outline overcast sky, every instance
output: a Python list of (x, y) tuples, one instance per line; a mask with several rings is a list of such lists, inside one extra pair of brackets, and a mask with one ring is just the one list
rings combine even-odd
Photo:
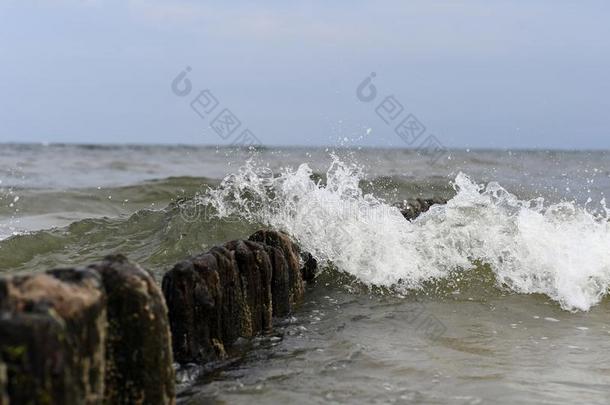
[[(377, 106), (390, 94), (404, 106), (400, 118), (411, 113), (447, 147), (474, 148), (610, 148), (610, 2), (604, 1), (358, 1), (312, 2), (270, 1), (257, 5), (244, 1), (220, 2), (161, 0), (57, 0), (53, 1), (3, 0), (0, 5), (0, 141), (114, 143), (167, 143), (230, 144), (232, 136), (222, 140), (208, 125), (226, 107), (242, 123), (237, 132), (248, 129), (266, 145), (349, 145), (406, 146), (405, 141), (392, 132), (397, 121), (387, 124), (376, 113)], [(219, 103), (216, 109), (201, 118), (191, 107), (191, 102), (207, 88)], [(377, 97), (369, 103), (356, 98), (356, 87), (373, 71)], [(191, 92), (179, 97), (171, 89), (172, 80), (189, 65)]]

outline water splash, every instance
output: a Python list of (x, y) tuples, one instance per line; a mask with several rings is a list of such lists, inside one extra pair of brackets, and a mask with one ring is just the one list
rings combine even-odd
[(457, 193), (445, 206), (435, 206), (412, 223), (405, 220), (398, 209), (371, 194), (365, 194), (358, 185), (365, 175), (358, 165), (345, 163), (333, 155), (325, 184), (312, 178), (312, 171), (306, 163), (295, 169), (285, 169), (277, 175), (251, 161), (223, 181), (219, 187), (208, 191), (202, 203), (213, 205), (219, 217), (236, 216), (251, 222), (261, 223), (288, 232), (306, 249), (320, 260), (332, 262), (335, 266), (369, 284), (414, 289), (421, 288), (424, 282), (448, 278), (452, 273), (472, 270), (477, 262), (490, 265), (499, 286), (520, 293), (542, 293), (556, 301), (566, 310), (587, 310), (599, 302), (608, 291), (610, 284), (610, 229), (608, 213), (603, 200), (604, 214), (593, 214), (573, 203), (565, 202), (546, 206), (542, 198), (522, 201), (493, 181), (485, 186), (477, 184), (461, 172), (452, 183)]

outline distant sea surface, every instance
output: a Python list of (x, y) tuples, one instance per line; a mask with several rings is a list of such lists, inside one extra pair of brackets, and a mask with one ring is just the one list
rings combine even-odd
[[(179, 260), (231, 239), (244, 238), (261, 227), (274, 227), (289, 233), (305, 249), (318, 258), (323, 268), (298, 313), (278, 323), (274, 335), (258, 338), (246, 357), (212, 376), (200, 377), (195, 370), (181, 370), (180, 401), (189, 404), (221, 399), (230, 403), (272, 402), (405, 403), (474, 404), (483, 403), (607, 403), (610, 393), (610, 230), (605, 198), (610, 192), (610, 151), (451, 150), (435, 163), (413, 150), (341, 148), (264, 148), (254, 152), (211, 147), (2, 144), (0, 148), (0, 274), (87, 264), (119, 251), (151, 270), (158, 279)], [(411, 223), (392, 204), (411, 198), (434, 196), (450, 199), (447, 205), (437, 206)]]

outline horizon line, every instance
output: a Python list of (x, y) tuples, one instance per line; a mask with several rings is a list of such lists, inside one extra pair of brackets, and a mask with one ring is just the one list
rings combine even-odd
[[(226, 149), (246, 149), (245, 147), (232, 145), (195, 143), (155, 143), (133, 142), (118, 143), (112, 142), (89, 143), (87, 142), (34, 142), (0, 141), (0, 145), (41, 146), (65, 146), (88, 147), (94, 146), (111, 147), (188, 147)], [(517, 151), (544, 152), (610, 152), (610, 148), (586, 148), (582, 149), (551, 147), (444, 147), (448, 151)], [(331, 145), (327, 144), (317, 145), (303, 145), (295, 144), (291, 145), (269, 144), (266, 144), (253, 147), (258, 150), (273, 149), (317, 149), (330, 148), (342, 150), (357, 149), (380, 150), (393, 150), (418, 151), (418, 148), (406, 147), (352, 145)]]

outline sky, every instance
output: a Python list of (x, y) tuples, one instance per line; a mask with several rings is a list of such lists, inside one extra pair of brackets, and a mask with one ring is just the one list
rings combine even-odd
[[(447, 148), (610, 149), (610, 1), (520, 1), (312, 1), (222, 2), (170, 0), (0, 0), (0, 142), (142, 143), (228, 145), (239, 139), (246, 130), (264, 145), (328, 145), (394, 147), (414, 147), (430, 134)], [(400, 137), (396, 129), (408, 117), (416, 118), (417, 135)], [(360, 87), (369, 93), (374, 88), (375, 98), (369, 102), (357, 88), (373, 72), (371, 83)], [(229, 111), (234, 125), (217, 130)]]

